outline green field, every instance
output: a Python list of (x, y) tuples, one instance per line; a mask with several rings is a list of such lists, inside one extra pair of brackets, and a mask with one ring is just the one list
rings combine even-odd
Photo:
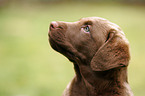
[(76, 21), (83, 17), (96, 16), (105, 18), (117, 24), (122, 28), (126, 35), (126, 36), (130, 42), (131, 52), (131, 57), (130, 65), (128, 69), (129, 79), (130, 85), (135, 95), (136, 96), (145, 96), (145, 61), (145, 6), (140, 6), (111, 3), (112, 4), (105, 4), (89, 3), (67, 3), (35, 4), (15, 4), (13, 3), (2, 8), (0, 8), (0, 96), (61, 96), (64, 89), (68, 83), (74, 75), (73, 66), (65, 57), (58, 53), (53, 50), (50, 46), (48, 42), (48, 27), (50, 22), (59, 20), (60, 21), (67, 21), (69, 22)]

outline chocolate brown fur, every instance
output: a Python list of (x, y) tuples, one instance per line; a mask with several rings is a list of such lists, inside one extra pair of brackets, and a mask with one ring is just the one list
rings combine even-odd
[[(129, 45), (128, 40), (126, 39), (124, 34), (120, 28), (115, 24), (105, 19), (97, 17), (89, 17), (87, 18), (83, 18), (76, 22), (71, 23), (69, 22), (65, 22), (59, 21), (50, 23), (49, 41), (53, 49), (61, 53), (69, 59), (74, 65), (74, 69), (76, 74), (72, 81), (69, 84), (63, 94), (63, 96), (133, 96), (133, 95), (128, 84), (127, 77), (127, 67), (129, 63), (130, 58)], [(90, 30), (89, 32), (85, 32), (83, 28), (85, 26), (89, 26)]]

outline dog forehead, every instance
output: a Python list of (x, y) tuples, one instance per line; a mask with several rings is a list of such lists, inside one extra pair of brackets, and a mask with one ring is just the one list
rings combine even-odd
[(101, 27), (105, 26), (103, 27), (105, 27), (109, 25), (109, 23), (112, 23), (108, 21), (110, 20), (108, 20), (100, 17), (87, 17), (85, 18), (81, 18), (79, 21), (80, 24), (88, 24), (86, 23), (91, 22), (91, 25)]
[(80, 21), (88, 21), (86, 20), (93, 21), (107, 21), (109, 20), (99, 17), (87, 17), (85, 18), (81, 18)]

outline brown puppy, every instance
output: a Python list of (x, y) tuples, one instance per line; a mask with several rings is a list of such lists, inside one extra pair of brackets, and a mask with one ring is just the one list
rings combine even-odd
[(69, 60), (73, 62), (76, 75), (73, 79), (68, 85), (66, 89), (63, 94), (63, 96), (133, 96), (133, 95), (128, 84), (127, 77), (127, 67), (129, 63), (130, 56), (129, 49), (129, 44), (122, 30), (116, 24), (112, 23), (105, 19), (97, 17), (89, 17), (87, 18), (83, 18), (80, 20), (76, 22), (71, 23), (67, 22), (52, 22), (50, 25), (49, 37), (49, 41), (53, 49), (61, 53), (66, 56)]

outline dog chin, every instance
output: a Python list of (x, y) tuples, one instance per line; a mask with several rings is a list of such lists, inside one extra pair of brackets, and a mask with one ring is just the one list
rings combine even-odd
[(56, 51), (62, 54), (66, 57), (72, 62), (74, 61), (74, 55), (71, 51), (67, 50), (66, 50), (68, 46), (63, 45), (59, 44), (54, 40), (50, 37), (49, 36), (49, 41), (52, 48)]

